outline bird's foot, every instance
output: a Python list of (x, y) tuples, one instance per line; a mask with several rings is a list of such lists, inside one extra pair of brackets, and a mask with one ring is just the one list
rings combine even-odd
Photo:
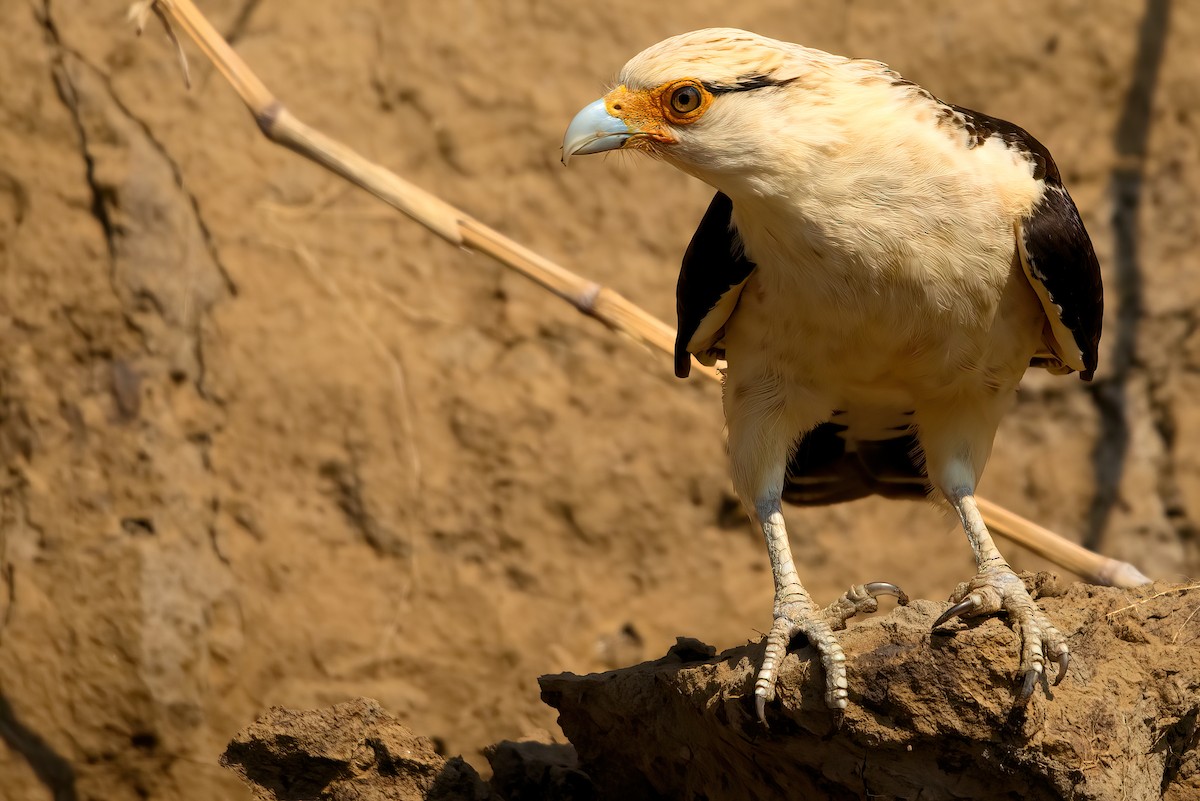
[(877, 598), (882, 595), (891, 595), (896, 597), (899, 605), (906, 606), (910, 600), (906, 593), (897, 585), (886, 582), (872, 582), (853, 586), (838, 599), (823, 610), (822, 614), (832, 630), (836, 631), (845, 629), (847, 620), (859, 614), (869, 614), (877, 611), (879, 604)]
[(1058, 685), (1065, 676), (1070, 658), (1066, 640), (1036, 604), (1024, 583), (1008, 566), (984, 570), (970, 581), (959, 585), (951, 597), (953, 604), (934, 623), (934, 629), (955, 617), (969, 617), (1006, 612), (1021, 641), (1021, 658), (1019, 671), (1024, 680), (1017, 699), (1018, 706), (1024, 706), (1032, 695), (1037, 684), (1046, 678), (1046, 659), (1054, 660), (1058, 668), (1053, 684)]
[(776, 600), (773, 626), (768, 635), (764, 660), (755, 682), (756, 713), (760, 721), (766, 726), (765, 708), (768, 702), (774, 700), (778, 669), (792, 639), (802, 633), (820, 654), (826, 681), (825, 701), (828, 707), (839, 712), (848, 706), (845, 655), (832, 632), (846, 628), (846, 621), (857, 614), (871, 613), (878, 609), (877, 597), (881, 595), (895, 595), (901, 604), (908, 604), (908, 596), (896, 585), (884, 582), (874, 582), (851, 587), (843, 596), (823, 610), (817, 610), (807, 596), (794, 600)]

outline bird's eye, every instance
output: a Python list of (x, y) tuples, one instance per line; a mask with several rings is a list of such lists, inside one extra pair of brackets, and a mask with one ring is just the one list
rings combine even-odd
[(675, 112), (682, 114), (689, 114), (699, 108), (702, 102), (702, 97), (698, 88), (692, 85), (686, 85), (675, 90), (672, 94), (670, 100), (672, 108)]

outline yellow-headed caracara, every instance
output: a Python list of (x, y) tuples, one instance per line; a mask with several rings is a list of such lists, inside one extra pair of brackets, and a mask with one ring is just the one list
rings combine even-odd
[(564, 157), (625, 148), (662, 159), (718, 189), (685, 255), (678, 284), (677, 375), (687, 376), (692, 355), (707, 364), (726, 359), (724, 402), (734, 487), (766, 539), (775, 583), (774, 621), (754, 691), (759, 717), (774, 694), (776, 672), (791, 638), (802, 633), (820, 652), (826, 676), (826, 703), (837, 710), (848, 705), (845, 657), (833, 633), (855, 612), (874, 608), (876, 594), (901, 594), (893, 584), (860, 585), (825, 611), (816, 606), (796, 575), (780, 502), (826, 503), (876, 492), (892, 496), (921, 495), (930, 485), (956, 509), (977, 560), (979, 574), (958, 588), (941, 619), (1005, 612), (1021, 638), (1019, 704), (1028, 700), (1052, 660), (1061, 681), (1070, 660), (1066, 642), (998, 551), (973, 498), (1001, 417), (1012, 404), (1019, 381), (1030, 364), (1091, 379), (1096, 366), (1102, 314), (1102, 280), (1090, 240), (1047, 148), (1014, 124), (942, 102), (877, 61), (850, 59), (732, 29), (707, 29), (677, 36), (649, 48), (626, 63), (615, 89), (577, 114), (564, 137)]

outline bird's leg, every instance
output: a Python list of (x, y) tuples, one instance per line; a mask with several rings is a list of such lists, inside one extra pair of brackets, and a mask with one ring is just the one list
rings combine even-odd
[(1069, 662), (1069, 650), (1064, 638), (1033, 600), (1023, 582), (1003, 558), (996, 547), (973, 497), (973, 488), (965, 483), (944, 493), (958, 513), (975, 554), (979, 573), (970, 581), (959, 585), (952, 597), (953, 605), (942, 614), (934, 624), (934, 629), (956, 616), (967, 617), (1005, 611), (1015, 628), (1021, 642), (1020, 674), (1024, 677), (1017, 704), (1026, 703), (1045, 674), (1047, 657), (1057, 663), (1056, 685), (1063, 679)]
[(894, 595), (905, 605), (908, 596), (896, 585), (884, 581), (853, 586), (835, 602), (822, 610), (817, 607), (799, 579), (796, 571), (780, 506), (780, 495), (774, 494), (763, 498), (755, 510), (766, 540), (775, 584), (774, 621), (767, 638), (764, 660), (755, 682), (756, 713), (765, 725), (765, 707), (774, 697), (779, 665), (786, 654), (788, 645), (797, 634), (803, 634), (820, 655), (826, 681), (825, 702), (831, 709), (844, 710), (848, 703), (845, 655), (833, 632), (845, 628), (847, 620), (857, 614), (875, 612), (878, 608), (877, 596)]
[(781, 506), (788, 459), (798, 435), (824, 419), (829, 410), (826, 401), (796, 387), (786, 387), (783, 377), (757, 360), (761, 349), (756, 344), (736, 342), (736, 328), (726, 335), (731, 347), (744, 344), (743, 359), (730, 359), (723, 396), (727, 425), (732, 484), (751, 518), (762, 530), (769, 555), (774, 583), (773, 623), (767, 637), (764, 658), (754, 684), (756, 714), (765, 725), (765, 707), (775, 696), (778, 671), (792, 638), (802, 633), (819, 653), (825, 674), (825, 704), (840, 711), (848, 706), (845, 656), (834, 635), (834, 629), (844, 628), (846, 619), (859, 612), (876, 609), (875, 595), (900, 593), (894, 585), (879, 583), (855, 588), (827, 610), (821, 610), (801, 583), (794, 562)]
[(796, 416), (789, 415), (776, 386), (765, 380), (749, 391), (738, 390), (737, 376), (732, 371), (725, 398), (729, 433), (731, 472), (736, 489), (753, 520), (761, 527), (768, 550), (774, 582), (774, 621), (767, 637), (765, 655), (754, 686), (757, 716), (765, 722), (765, 705), (774, 698), (778, 670), (793, 637), (803, 633), (820, 655), (826, 679), (825, 702), (838, 711), (847, 707), (847, 683), (844, 653), (834, 636), (834, 629), (844, 628), (846, 619), (858, 613), (876, 609), (875, 595), (900, 593), (894, 585), (880, 583), (856, 587), (824, 611), (816, 605), (798, 577), (781, 508), (782, 493), (790, 447), (803, 423), (796, 424)]
[(844, 654), (833, 633), (833, 628), (801, 583), (796, 571), (781, 510), (780, 494), (772, 493), (756, 502), (755, 508), (766, 542), (771, 563), (775, 589), (773, 624), (767, 638), (763, 662), (755, 682), (756, 712), (765, 724), (765, 705), (775, 697), (775, 686), (779, 666), (793, 637), (802, 632), (819, 652), (826, 677), (825, 703), (832, 708), (843, 709), (847, 706), (847, 684)]

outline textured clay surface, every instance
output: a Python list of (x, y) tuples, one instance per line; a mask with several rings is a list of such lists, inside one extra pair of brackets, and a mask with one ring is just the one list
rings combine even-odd
[[(229, 87), (190, 45), (193, 88), (184, 90), (173, 48), (157, 26), (135, 38), (122, 0), (0, 0), (0, 798), (6, 801), (238, 801), (250, 791), (217, 761), (234, 734), (271, 707), (322, 708), (364, 695), (487, 775), (486, 746), (535, 738), (565, 748), (554, 710), (539, 701), (537, 675), (615, 670), (661, 655), (682, 635), (725, 649), (756, 640), (770, 624), (771, 580), (765, 551), (729, 492), (718, 387), (673, 379), (670, 359), (619, 338), (481, 256), (457, 250), (324, 171), (265, 141)], [(947, 100), (1021, 123), (1052, 150), (1096, 244), (1109, 294), (1096, 384), (1032, 373), (998, 437), (982, 492), (1031, 518), (1170, 581), (1200, 574), (1200, 272), (1199, 5), (1176, 0), (1014, 0), (1002, 3), (684, 0), (652, 7), (641, 0), (483, 2), (201, 0), (200, 7), (295, 115), (533, 248), (672, 320), (677, 262), (712, 193), (668, 166), (618, 156), (558, 164), (563, 128), (636, 51), (675, 32), (723, 23), (845, 54), (880, 59)], [(941, 600), (975, 571), (969, 547), (951, 519), (930, 504), (872, 501), (787, 513), (801, 578), (822, 603), (859, 581), (894, 580), (916, 598)], [(1200, 643), (1195, 594), (1180, 595), (1170, 634), (1182, 654)], [(1146, 742), (1133, 776), (1166, 759), (1167, 739)], [(1041, 571), (1046, 563), (1001, 542), (1016, 568)], [(1111, 719), (1141, 715), (1130, 690)], [(961, 636), (1011, 636), (992, 622)]]
[(1037, 576), (1038, 595), (1062, 623), (1075, 655), (1063, 683), (1014, 708), (1015, 637), (999, 620), (929, 629), (943, 606), (923, 600), (851, 627), (843, 637), (851, 678), (851, 705), (838, 717), (825, 708), (816, 653), (801, 646), (785, 662), (766, 730), (753, 715), (752, 690), (762, 642), (720, 653), (694, 639), (680, 638), (662, 659), (600, 674), (542, 676), (542, 699), (559, 711), (559, 722), (575, 747), (533, 742), (503, 742), (486, 750), (494, 772), (489, 790), (463, 761), (437, 756), (431, 742), (410, 733), (372, 701), (361, 700), (307, 713), (274, 709), (235, 737), (222, 758), (266, 801), (294, 798), (348, 799), (476, 799), (486, 801), (625, 799), (744, 800), (771, 798), (867, 798), (990, 801), (1105, 801), (1112, 799), (1187, 801), (1200, 794), (1200, 650), (1178, 644), (1195, 599), (1187, 585), (1159, 584), (1131, 592), (1077, 585), (1060, 596), (1058, 586)]
[(604, 674), (543, 676), (543, 699), (559, 710), (561, 726), (578, 750), (581, 763), (605, 798), (752, 799), (783, 797), (846, 799), (871, 798), (994, 801), (1078, 799), (1188, 799), (1200, 797), (1200, 649), (1178, 644), (1196, 600), (1178, 587), (1160, 584), (1140, 590), (1124, 591), (1076, 585), (1060, 597), (1043, 597), (1044, 607), (1060, 621), (1074, 654), (1066, 678), (1048, 694), (1040, 692), (1025, 708), (1013, 708), (1016, 636), (999, 620), (929, 631), (944, 605), (921, 601), (850, 628), (842, 638), (851, 678), (851, 704), (840, 722), (823, 706), (819, 662), (812, 648), (801, 648), (785, 664), (767, 732), (753, 715), (752, 691), (762, 644), (740, 647), (709, 658), (692, 644), (656, 661)]

